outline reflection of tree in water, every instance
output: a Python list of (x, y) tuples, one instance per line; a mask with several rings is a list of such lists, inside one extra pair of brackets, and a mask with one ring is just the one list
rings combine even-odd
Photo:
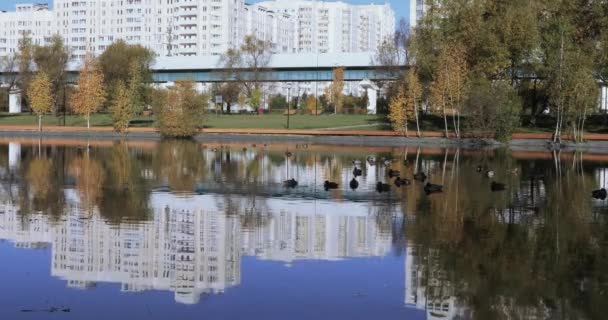
[(172, 140), (170, 141), (164, 141), (160, 143), (153, 158), (153, 166), (156, 177), (161, 180), (160, 182), (169, 186), (173, 192), (194, 192), (198, 183), (203, 179), (205, 172), (205, 162), (201, 153), (202, 149), (199, 144), (192, 141), (184, 140)]
[(109, 154), (105, 155), (104, 169), (107, 171), (105, 175), (107, 184), (103, 190), (103, 194), (101, 198), (100, 209), (101, 214), (110, 220), (115, 221), (119, 221), (122, 219), (145, 220), (150, 216), (149, 199), (150, 187), (142, 175), (141, 161), (138, 161), (124, 142), (116, 142), (113, 147), (105, 150)]
[[(447, 181), (448, 188), (444, 195), (434, 195), (420, 202), (417, 218), (407, 227), (407, 234), (416, 252), (417, 268), (423, 276), (422, 286), (427, 287), (426, 300), (435, 301), (443, 299), (442, 295), (453, 296), (466, 309), (470, 309), (475, 319), (511, 319), (534, 318), (567, 319), (599, 319), (604, 317), (607, 305), (605, 272), (608, 266), (605, 240), (608, 235), (605, 222), (593, 220), (589, 195), (595, 184), (595, 180), (577, 165), (573, 166), (558, 163), (557, 171), (545, 162), (543, 174), (546, 190), (546, 203), (540, 210), (512, 205), (521, 194), (521, 187), (530, 185), (528, 177), (513, 174), (513, 168), (517, 166), (509, 156), (495, 156), (487, 163), (497, 172), (497, 179), (510, 182), (509, 190), (500, 194), (490, 193), (487, 179), (480, 175), (469, 174), (475, 170), (475, 162), (484, 160), (471, 158), (453, 169), (462, 173)], [(455, 223), (461, 218), (463, 223)], [(539, 175), (537, 167), (535, 175)]]
[(101, 200), (105, 176), (103, 169), (98, 160), (91, 158), (87, 151), (87, 154), (83, 156), (79, 156), (71, 160), (69, 167), (69, 172), (75, 179), (76, 183), (76, 187), (78, 191), (82, 207), (86, 212), (91, 213), (94, 208), (99, 205)]
[(56, 149), (36, 148), (35, 155), (31, 154), (22, 161), (20, 176), (24, 177), (19, 184), (19, 192), (18, 190), (20, 214), (28, 214), (34, 212), (48, 214), (58, 217), (63, 213), (65, 206), (65, 196), (63, 188), (56, 188), (57, 184), (64, 184), (64, 178), (61, 164), (65, 156), (58, 153)]

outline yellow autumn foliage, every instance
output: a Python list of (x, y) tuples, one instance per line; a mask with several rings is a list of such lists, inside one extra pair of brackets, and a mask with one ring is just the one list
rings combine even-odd
[(102, 71), (99, 67), (97, 62), (90, 56), (85, 59), (85, 61), (80, 73), (77, 84), (77, 88), (70, 98), (70, 104), (74, 112), (83, 115), (87, 122), (87, 127), (90, 127), (90, 118), (91, 114), (97, 111), (105, 102), (106, 98), (106, 94), (104, 86), (104, 77)]

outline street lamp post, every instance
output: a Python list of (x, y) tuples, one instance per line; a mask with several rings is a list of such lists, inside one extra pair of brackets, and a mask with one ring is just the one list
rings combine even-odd
[(287, 109), (287, 129), (289, 129), (290, 125), (290, 99), (291, 101), (290, 97), (291, 87), (292, 86), (288, 85), (288, 90)]

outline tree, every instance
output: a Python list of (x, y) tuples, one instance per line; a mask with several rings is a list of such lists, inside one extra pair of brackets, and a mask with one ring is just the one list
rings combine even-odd
[(262, 92), (258, 89), (254, 89), (249, 100), (249, 106), (253, 108), (253, 109), (257, 111), (258, 107), (259, 109), (262, 103)]
[[(130, 67), (131, 71), (131, 76), (128, 82), (128, 89), (130, 96), (132, 111), (133, 114), (141, 114), (144, 109), (144, 94), (146, 89), (143, 80), (142, 75), (142, 71), (138, 63), (132, 63)], [(117, 81), (117, 86), (119, 83)]]
[(152, 81), (150, 68), (155, 59), (154, 52), (140, 45), (131, 45), (122, 40), (118, 40), (108, 47), (98, 58), (99, 64), (104, 76), (105, 82), (109, 97), (115, 97), (114, 92), (119, 81), (121, 81), (126, 84), (131, 83), (133, 79), (134, 69), (137, 68), (141, 82), (139, 85), (140, 95), (143, 101), (147, 101), (146, 88), (142, 83), (148, 83)]
[(472, 130), (481, 134), (494, 134), (495, 138), (500, 141), (506, 141), (510, 139), (513, 132), (519, 127), (520, 115), (522, 108), (522, 101), (513, 87), (505, 80), (493, 83), (481, 76), (477, 76), (470, 82), (471, 90), (464, 104), (464, 108), (469, 115), (468, 127)]
[(306, 109), (311, 113), (315, 115), (318, 115), (314, 112), (316, 112), (317, 103), (317, 99), (312, 95), (310, 95), (306, 97), (305, 101)]
[(286, 97), (280, 94), (276, 94), (278, 95), (274, 95), (269, 98), (269, 105), (270, 109), (274, 110), (275, 109), (286, 109), (287, 107), (287, 101)]
[(272, 42), (261, 40), (254, 36), (248, 34), (244, 39), (240, 49), (243, 64), (252, 74), (250, 81), (246, 81), (244, 84), (250, 97), (253, 93), (254, 90), (261, 90), (261, 82), (263, 79), (262, 73), (263, 69), (267, 68), (270, 63), (272, 56)]
[[(597, 99), (599, 92), (596, 79), (595, 80), (593, 71), (588, 67), (580, 64), (577, 68), (568, 73), (566, 83), (564, 87), (564, 91), (565, 97), (564, 101), (565, 105), (565, 117), (571, 128), (574, 142), (579, 143), (584, 142), (584, 130), (585, 122), (587, 117), (597, 105)], [(580, 56), (575, 58), (580, 61)]]
[[(259, 90), (263, 96), (264, 92), (262, 86), (264, 78), (263, 73), (268, 67), (271, 61), (272, 55), (272, 43), (268, 41), (263, 41), (252, 35), (248, 35), (244, 39), (241, 46), (236, 49), (228, 49), (222, 56), (219, 63), (222, 68), (221, 77), (225, 82), (234, 81), (243, 86), (250, 99), (255, 90)], [(234, 87), (229, 89), (234, 91)]]
[(454, 114), (453, 120), (456, 137), (460, 139), (460, 111), (462, 102), (465, 96), (465, 86), (467, 75), (466, 61), (464, 59), (465, 52), (462, 47), (456, 43), (446, 43), (442, 48), (438, 63), (437, 73), (431, 88), (431, 98), (435, 108), (441, 110), (444, 120), (445, 132), (446, 138), (449, 137), (446, 108), (450, 108)]
[(18, 55), (12, 54), (0, 58), (0, 72), (4, 73), (5, 77), (5, 81), (7, 84), (7, 88), (0, 88), (0, 105), (5, 106), (8, 110), (9, 100), (9, 94), (10, 90), (14, 88), (17, 82), (18, 78), (14, 73), (17, 69), (18, 63)]
[(414, 114), (415, 120), (416, 122), (417, 136), (421, 137), (419, 121), (419, 103), (421, 99), (422, 95), (422, 87), (419, 81), (417, 72), (413, 69), (410, 69), (407, 73), (406, 77), (407, 81), (407, 90), (406, 95), (408, 110)]
[(116, 96), (113, 101), (110, 107), (110, 111), (112, 116), (114, 131), (121, 133), (125, 133), (127, 130), (133, 114), (132, 100), (132, 93), (131, 89), (126, 87), (122, 82), (118, 82), (116, 89)]
[(43, 72), (38, 72), (29, 86), (27, 93), (31, 109), (37, 114), (38, 118), (39, 131), (42, 131), (42, 118), (44, 114), (51, 112), (54, 104), (54, 100), (52, 92), (52, 84), (47, 74)]
[(204, 118), (204, 114), (208, 103), (208, 96), (197, 93), (194, 87), (194, 82), (185, 80), (175, 81), (175, 85), (168, 90), (165, 101), (161, 105), (160, 109), (155, 112), (158, 116), (157, 125), (162, 135), (168, 137), (176, 137), (185, 138), (194, 136), (202, 126)]
[[(66, 72), (69, 55), (68, 49), (64, 46), (63, 38), (57, 34), (52, 36), (48, 45), (42, 46), (37, 45), (33, 47), (33, 60), (37, 66), (37, 70), (45, 72), (49, 77), (52, 83), (55, 102), (59, 100), (60, 95), (65, 95), (64, 88), (66, 77)], [(65, 109), (65, 104), (61, 106)], [(56, 112), (60, 110), (55, 110)]]
[(326, 95), (329, 101), (334, 107), (334, 113), (342, 113), (344, 94), (343, 96), (344, 84), (344, 68), (342, 67), (334, 68), (332, 84), (326, 89)]
[(87, 122), (87, 128), (90, 128), (90, 120), (91, 114), (96, 112), (105, 103), (106, 97), (106, 93), (104, 87), (104, 76), (96, 60), (95, 60), (88, 54), (81, 69), (77, 84), (77, 88), (70, 98), (70, 104), (73, 110), (77, 113), (83, 115)]
[(397, 95), (391, 98), (389, 105), (389, 115), (388, 117), (391, 122), (393, 127), (395, 131), (400, 131), (405, 132), (405, 136), (409, 136), (407, 124), (408, 119), (407, 112), (407, 106), (408, 100), (405, 94), (403, 87), (401, 86), (398, 91)]
[(33, 59), (33, 50), (32, 39), (24, 32), (18, 43), (18, 53), (17, 57), (18, 65), (18, 75), (17, 86), (22, 89), (24, 93), (24, 97), (29, 97), (28, 90), (33, 77), (32, 67)]

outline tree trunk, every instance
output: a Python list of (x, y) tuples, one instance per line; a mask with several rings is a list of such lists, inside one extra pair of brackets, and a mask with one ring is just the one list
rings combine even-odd
[(38, 124), (39, 132), (42, 132), (42, 115), (38, 115)]
[(418, 109), (416, 106), (415, 111), (415, 116), (417, 131), (417, 137), (420, 138), (421, 136), (419, 122)]
[(90, 130), (90, 116), (91, 115), (87, 116), (87, 129)]
[(445, 137), (448, 138), (449, 138), (448, 128), (447, 117), (445, 107), (445, 105), (443, 105), (443, 114), (445, 130)]

